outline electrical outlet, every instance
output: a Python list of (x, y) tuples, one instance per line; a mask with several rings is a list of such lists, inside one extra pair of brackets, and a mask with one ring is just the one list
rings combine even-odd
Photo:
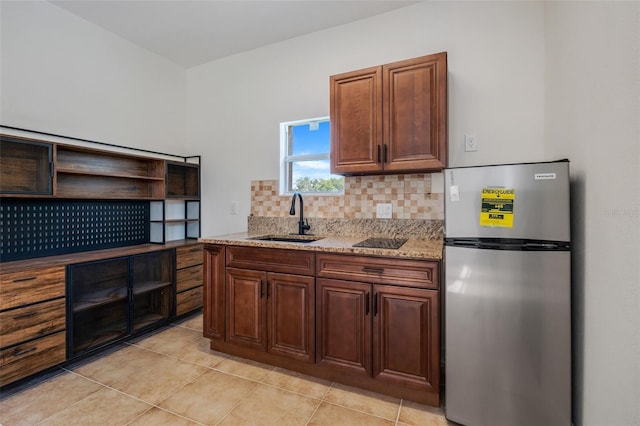
[(477, 140), (475, 135), (471, 134), (465, 134), (465, 151), (468, 152), (473, 152), (478, 150)]
[(392, 218), (392, 204), (390, 203), (378, 203), (376, 206), (376, 218), (383, 219), (388, 219)]
[(230, 207), (230, 214), (233, 215), (237, 215), (237, 203), (236, 201), (232, 201)]

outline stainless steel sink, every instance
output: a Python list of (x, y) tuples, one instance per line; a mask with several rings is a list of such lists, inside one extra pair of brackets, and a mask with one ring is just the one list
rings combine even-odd
[(283, 242), (304, 243), (308, 243), (322, 239), (311, 235), (298, 235), (294, 234), (292, 235), (268, 235), (252, 237), (247, 238), (251, 240), (268, 241)]

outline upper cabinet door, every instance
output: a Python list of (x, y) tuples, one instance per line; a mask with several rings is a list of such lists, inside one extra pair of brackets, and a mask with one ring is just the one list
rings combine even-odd
[(382, 67), (373, 67), (357, 71), (331, 76), (330, 81), (331, 161), (331, 172), (339, 174), (355, 174), (376, 171), (382, 171), (382, 82)]
[(447, 57), (445, 52), (394, 63), (383, 66), (384, 139), (386, 154), (384, 169), (388, 171), (404, 171), (439, 170), (446, 167), (447, 159)]
[(332, 76), (330, 80), (331, 160), (331, 172), (338, 174), (373, 174), (441, 171), (447, 164), (447, 54), (445, 52)]

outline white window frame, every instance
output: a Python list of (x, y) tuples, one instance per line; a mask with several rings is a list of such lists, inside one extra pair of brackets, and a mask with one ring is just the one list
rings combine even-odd
[[(291, 176), (290, 168), (292, 164), (296, 162), (307, 161), (330, 160), (330, 152), (320, 154), (306, 155), (289, 155), (289, 150), (292, 134), (289, 130), (291, 127), (303, 124), (310, 124), (316, 122), (329, 122), (329, 117), (327, 116), (286, 122), (280, 123), (280, 157), (281, 161), (280, 166), (280, 195), (291, 195), (294, 191), (290, 189), (293, 182), (290, 182)], [(344, 189), (340, 192), (306, 192), (303, 194), (318, 195), (343, 195)]]

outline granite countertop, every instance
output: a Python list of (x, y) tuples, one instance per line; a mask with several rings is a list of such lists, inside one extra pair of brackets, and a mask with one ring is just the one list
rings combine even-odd
[(214, 244), (290, 249), (334, 253), (341, 253), (382, 256), (404, 258), (442, 260), (443, 239), (408, 239), (399, 249), (364, 248), (352, 246), (368, 238), (367, 237), (357, 236), (323, 236), (313, 235), (319, 240), (308, 243), (286, 242), (255, 240), (249, 239), (262, 234), (250, 234), (245, 232), (225, 235), (199, 238), (199, 243)]

